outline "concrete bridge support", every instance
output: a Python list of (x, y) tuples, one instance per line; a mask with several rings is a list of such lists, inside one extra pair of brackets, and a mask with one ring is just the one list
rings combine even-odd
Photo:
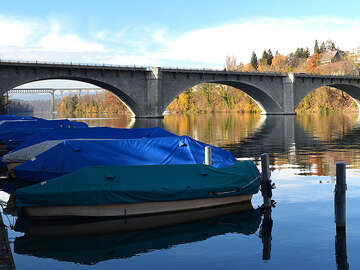
[(140, 107), (144, 107), (143, 114), (135, 115), (136, 118), (161, 118), (164, 116), (162, 115), (163, 111), (161, 105), (162, 104), (161, 100), (162, 94), (162, 74), (161, 69), (156, 67), (157, 68), (152, 68), (150, 72), (148, 72), (146, 80), (146, 92), (144, 104)]

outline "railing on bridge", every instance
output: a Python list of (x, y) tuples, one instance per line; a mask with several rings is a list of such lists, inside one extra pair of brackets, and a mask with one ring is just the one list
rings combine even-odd
[(137, 69), (141, 69), (148, 70), (149, 68), (148, 66), (132, 65), (123, 65), (107, 64), (91, 63), (87, 63), (67, 62), (59, 62), (53, 61), (55, 62), (45, 61), (26, 61), (8, 60), (0, 59), (0, 64), (12, 64), (39, 65), (57, 65), (68, 66), (79, 67), (83, 67), (112, 68), (116, 68)]

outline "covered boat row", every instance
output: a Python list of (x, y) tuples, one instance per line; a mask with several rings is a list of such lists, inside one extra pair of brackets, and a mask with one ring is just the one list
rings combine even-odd
[[(28, 187), (23, 187), (15, 190), (15, 201), (17, 206), (25, 209), (28, 214), (35, 216), (113, 216), (151, 214), (170, 211), (181, 211), (251, 200), (251, 195), (258, 192), (259, 184), (259, 171), (252, 162), (238, 163), (233, 155), (226, 150), (197, 141), (187, 136), (178, 136), (160, 128), (132, 129), (100, 128), (89, 128), (86, 124), (67, 120), (20, 119), (0, 122), (0, 140), (5, 142), (14, 149), (4, 156), (2, 162), (7, 164), (10, 176), (30, 184), (39, 183)], [(204, 165), (204, 147), (210, 147), (212, 154), (212, 165)]]

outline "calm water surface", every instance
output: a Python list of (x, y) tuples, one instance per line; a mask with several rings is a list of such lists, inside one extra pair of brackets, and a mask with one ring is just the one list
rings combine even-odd
[[(145, 127), (160, 126), (178, 135), (188, 135), (196, 139), (231, 150), (238, 159), (252, 159), (258, 166), (260, 153), (266, 152), (270, 154), (272, 177), (277, 187), (273, 192), (273, 198), (276, 202), (276, 206), (272, 211), (272, 224), (264, 220), (258, 208), (261, 203), (261, 197), (257, 194), (252, 202), (253, 209), (193, 223), (148, 231), (144, 231), (126, 234), (68, 237), (53, 239), (32, 239), (22, 237), (24, 233), (8, 230), (14, 258), (17, 269), (273, 269), (345, 269), (346, 260), (352, 269), (360, 268), (360, 206), (360, 120), (358, 115), (331, 115), (325, 116), (309, 115), (287, 116), (266, 116), (243, 114), (215, 114), (211, 115), (170, 115), (161, 120), (132, 120), (124, 117), (115, 119), (84, 119), (90, 126), (132, 127)], [(347, 201), (347, 258), (340, 251), (336, 252), (335, 243), (336, 230), (334, 220), (333, 199), (335, 164), (341, 161), (347, 164), (347, 180), (348, 184)], [(17, 230), (21, 232), (21, 223), (17, 222)], [(14, 222), (5, 218), (7, 224)], [(53, 227), (49, 226), (47, 230), (52, 231)]]

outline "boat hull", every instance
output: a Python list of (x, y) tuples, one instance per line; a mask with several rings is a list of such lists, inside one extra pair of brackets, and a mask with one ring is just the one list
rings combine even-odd
[(45, 218), (52, 217), (94, 217), (131, 216), (150, 215), (183, 211), (187, 211), (205, 208), (208, 208), (232, 204), (251, 201), (252, 194), (245, 195), (231, 196), (226, 197), (212, 198), (206, 198), (187, 200), (156, 202), (134, 203), (113, 204), (105, 205), (80, 205), (58, 206), (34, 206), (22, 207), (22, 209), (27, 216), (34, 217), (41, 217)]
[(96, 217), (83, 219), (84, 218), (75, 218), (63, 220), (43, 219), (44, 220), (24, 219), (27, 227), (23, 231), (27, 237), (59, 237), (68, 236), (73, 237), (122, 233), (126, 233), (141, 230), (145, 230), (196, 222), (211, 218), (233, 214), (240, 214), (249, 211), (255, 211), (250, 201), (240, 203), (216, 207), (187, 211), (169, 213), (154, 215), (127, 217), (103, 218)]

